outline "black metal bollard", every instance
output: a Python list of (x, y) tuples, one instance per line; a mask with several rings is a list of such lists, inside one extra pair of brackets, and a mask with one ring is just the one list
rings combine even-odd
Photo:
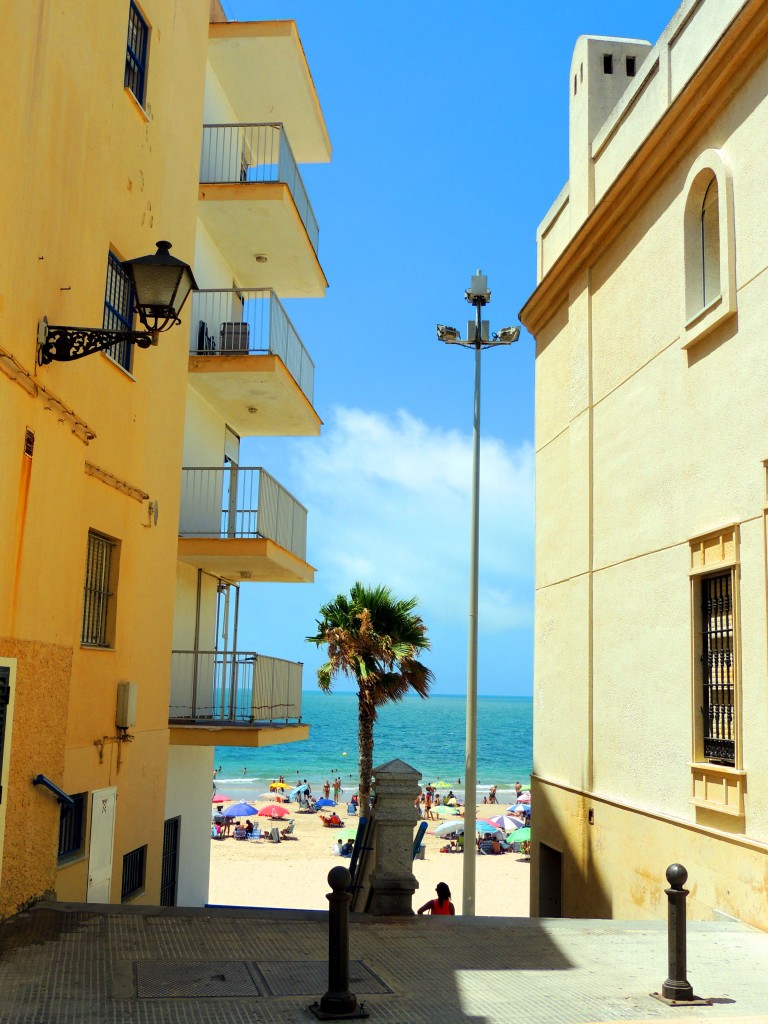
[(683, 888), (688, 876), (687, 870), (681, 864), (671, 864), (665, 874), (671, 888), (665, 890), (668, 897), (668, 976), (662, 987), (663, 998), (680, 1002), (691, 1002), (695, 1000), (692, 987), (687, 980), (686, 945), (686, 898), (689, 891)]
[(350, 872), (343, 866), (336, 866), (328, 873), (328, 882), (333, 891), (327, 895), (329, 903), (329, 973), (328, 990), (321, 999), (319, 1008), (322, 1015), (338, 1017), (358, 1015), (357, 997), (349, 991), (349, 905), (351, 897), (347, 890), (351, 882)]

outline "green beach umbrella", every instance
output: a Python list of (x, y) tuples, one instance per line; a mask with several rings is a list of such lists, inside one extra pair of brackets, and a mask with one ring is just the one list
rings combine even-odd
[(530, 827), (524, 827), (508, 834), (507, 841), (512, 843), (527, 842), (531, 842), (531, 832)]

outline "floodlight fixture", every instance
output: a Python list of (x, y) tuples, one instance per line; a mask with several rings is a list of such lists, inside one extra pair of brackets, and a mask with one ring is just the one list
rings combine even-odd
[(511, 344), (517, 341), (520, 335), (520, 326), (510, 326), (502, 329), (493, 335), (493, 341), (497, 344)]
[(449, 344), (462, 344), (462, 341), (459, 330), (453, 327), (441, 324), (437, 324), (437, 339)]

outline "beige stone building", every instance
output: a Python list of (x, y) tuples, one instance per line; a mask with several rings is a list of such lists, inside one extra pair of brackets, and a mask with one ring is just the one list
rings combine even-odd
[(768, 7), (762, 0), (685, 0), (657, 43), (585, 36), (576, 42), (570, 74), (570, 178), (538, 229), (538, 284), (521, 315), (536, 340), (536, 550), (534, 790), (535, 824), (532, 870), (533, 914), (648, 919), (666, 914), (665, 869), (676, 861), (689, 869), (689, 915), (704, 920), (720, 913), (768, 929), (768, 629), (766, 524), (768, 511), (768, 365), (764, 351), (768, 292), (765, 184), (768, 174)]
[[(307, 63), (294, 22), (229, 23), (218, 0), (120, 0), (42, 4), (13, 0), (4, 6), (0, 53), (0, 91), (8, 98), (1, 130), (5, 156), (0, 183), (0, 779), (0, 918), (50, 893), (74, 901), (203, 904), (207, 897), (211, 785), (215, 744), (259, 745), (301, 739), (301, 667), (237, 647), (237, 591), (242, 581), (312, 579), (305, 549), (305, 509), (263, 469), (239, 467), (240, 436), (319, 433), (311, 360), (277, 296), (320, 296), (326, 284), (318, 259), (318, 228), (297, 164), (330, 159), (330, 145)], [(71, 362), (41, 358), (57, 328), (139, 330), (124, 261), (154, 252), (157, 239), (170, 239), (174, 255), (193, 266), (198, 288), (181, 310), (181, 321), (147, 348), (123, 340)]]

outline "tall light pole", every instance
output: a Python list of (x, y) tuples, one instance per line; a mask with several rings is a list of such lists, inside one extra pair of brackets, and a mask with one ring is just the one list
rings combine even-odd
[(465, 835), (463, 869), (462, 915), (475, 916), (476, 860), (474, 838), (477, 803), (477, 769), (476, 762), (477, 740), (477, 688), (479, 532), (480, 434), (481, 389), (481, 351), (486, 348), (510, 344), (518, 340), (520, 327), (505, 328), (491, 337), (489, 331), (489, 322), (481, 319), (482, 308), (490, 302), (491, 294), (487, 287), (487, 277), (478, 269), (464, 295), (466, 299), (475, 309), (475, 321), (467, 321), (467, 340), (462, 340), (458, 330), (441, 324), (437, 324), (437, 338), (445, 343), (461, 345), (475, 350), (472, 482), (471, 503), (469, 609), (466, 716), (465, 767)]

